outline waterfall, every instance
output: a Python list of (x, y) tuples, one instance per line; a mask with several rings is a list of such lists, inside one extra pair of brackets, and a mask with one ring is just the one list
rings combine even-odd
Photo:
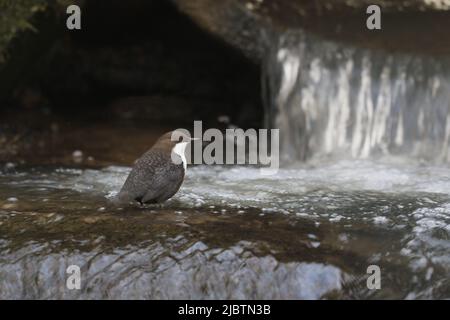
[(442, 162), (450, 162), (450, 61), (446, 56), (438, 58), (365, 49), (332, 42), (300, 31), (289, 31), (273, 41), (264, 64), (265, 102), (269, 125), (280, 130), (280, 144), (284, 158), (302, 160), (320, 157), (338, 157), (365, 158), (383, 155), (395, 155)]

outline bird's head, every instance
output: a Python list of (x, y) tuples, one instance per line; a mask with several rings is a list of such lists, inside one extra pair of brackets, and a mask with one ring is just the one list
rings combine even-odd
[(181, 145), (185, 147), (185, 146), (193, 140), (198, 140), (195, 138), (191, 138), (191, 137), (188, 131), (186, 130), (176, 129), (178, 130), (171, 131), (166, 133), (159, 137), (153, 147), (154, 148), (162, 149), (171, 150), (177, 145)]
[(164, 134), (159, 138), (153, 147), (155, 149), (161, 149), (176, 155), (172, 156), (172, 160), (177, 161), (178, 157), (180, 157), (185, 168), (186, 168), (185, 147), (192, 141), (198, 138), (192, 138), (187, 130), (176, 129), (178, 130), (171, 131)]

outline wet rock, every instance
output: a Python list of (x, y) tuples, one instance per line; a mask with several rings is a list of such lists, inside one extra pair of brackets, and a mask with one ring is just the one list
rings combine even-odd
[(78, 164), (83, 162), (83, 158), (84, 158), (83, 152), (79, 150), (75, 150), (72, 154), (72, 158), (74, 162)]
[(100, 218), (94, 217), (87, 217), (82, 220), (82, 221), (88, 224), (92, 224), (96, 223), (99, 219)]
[[(230, 0), (221, 1), (207, 0), (174, 0), (179, 8), (206, 30), (218, 36), (241, 50), (248, 56), (257, 61), (261, 60), (264, 55), (274, 36), (289, 29), (304, 28), (332, 39), (346, 41), (366, 46), (386, 48), (395, 50), (424, 51), (435, 53), (446, 54), (450, 53), (449, 36), (445, 31), (450, 27), (450, 6), (447, 2), (439, 0), (408, 0), (404, 1), (390, 0), (330, 0), (320, 1), (298, 0), (250, 0), (246, 1)], [(382, 7), (383, 18), (382, 31), (376, 33), (368, 31), (365, 24), (367, 16), (365, 12), (366, 6), (376, 4)]]
[(13, 203), (5, 203), (7, 204), (3, 204), (1, 208), (6, 210), (13, 209), (17, 207), (17, 204)]

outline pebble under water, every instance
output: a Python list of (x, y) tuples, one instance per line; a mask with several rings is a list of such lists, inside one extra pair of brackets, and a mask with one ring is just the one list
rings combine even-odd
[[(186, 179), (179, 193), (162, 205), (131, 206), (119, 208), (111, 206), (108, 199), (119, 190), (131, 168), (112, 166), (101, 169), (77, 169), (65, 167), (24, 167), (3, 169), (0, 176), (0, 299), (58, 299), (87, 298), (110, 299), (315, 299), (385, 298), (390, 299), (450, 298), (450, 168), (403, 161), (373, 161), (354, 160), (311, 165), (305, 164), (282, 169), (274, 176), (262, 176), (257, 168), (233, 166), (189, 166)], [(66, 285), (66, 268), (73, 264), (81, 266), (81, 290), (67, 290)], [(368, 265), (378, 265), (381, 270), (381, 290), (371, 290), (367, 288)]]

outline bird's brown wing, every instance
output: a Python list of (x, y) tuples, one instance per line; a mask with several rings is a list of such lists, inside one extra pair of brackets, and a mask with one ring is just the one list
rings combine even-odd
[(137, 161), (118, 196), (126, 197), (128, 201), (135, 200), (142, 202), (160, 202), (169, 198), (178, 191), (184, 177), (184, 170), (182, 165), (177, 165), (173, 163), (170, 156), (160, 151), (151, 149), (140, 158)]
[(182, 165), (176, 165), (170, 162), (170, 164), (163, 167), (157, 169), (154, 176), (152, 180), (152, 186), (148, 190), (144, 196), (141, 201), (143, 203), (156, 202), (156, 203), (165, 201), (174, 195), (179, 189), (182, 183), (184, 176), (184, 170)]

